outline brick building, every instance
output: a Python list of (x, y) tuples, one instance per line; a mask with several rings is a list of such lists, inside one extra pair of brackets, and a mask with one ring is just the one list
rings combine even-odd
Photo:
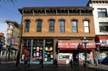
[[(26, 7), (19, 9), (19, 10), (22, 15), (22, 41), (21, 56), (21, 61), (25, 60), (24, 59), (24, 48), (29, 48), (30, 50), (30, 63), (40, 63), (41, 60), (43, 60), (44, 64), (49, 63), (47, 64), (52, 64), (55, 58), (56, 59), (57, 59), (59, 64), (68, 64), (70, 60), (74, 61), (78, 61), (83, 62), (85, 58), (85, 56), (87, 57), (87, 61), (93, 61), (93, 53), (95, 50), (95, 37), (94, 24), (92, 10), (94, 9), (90, 7)], [(88, 41), (86, 48), (84, 45), (82, 40), (85, 36)], [(84, 54), (86, 50), (86, 55), (84, 55)]]

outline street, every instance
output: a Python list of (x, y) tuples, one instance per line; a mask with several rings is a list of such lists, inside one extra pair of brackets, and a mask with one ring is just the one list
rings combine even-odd
[(6, 70), (11, 71), (108, 71), (108, 67), (107, 66), (105, 70), (105, 67), (104, 69), (100, 67), (96, 68), (96, 67), (92, 65), (91, 67), (91, 65), (85, 68), (85, 67), (77, 65), (72, 65), (72, 68), (71, 65), (57, 65), (59, 66), (53, 65), (47, 65), (45, 64), (42, 69), (42, 65), (38, 64), (33, 64), (29, 66), (31, 67), (26, 66), (28, 65), (21, 64), (17, 67), (16, 68), (15, 63), (9, 63), (7, 64), (0, 64), (0, 71), (8, 71)]

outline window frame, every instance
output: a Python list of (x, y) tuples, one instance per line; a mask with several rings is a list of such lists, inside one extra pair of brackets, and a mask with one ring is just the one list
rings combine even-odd
[[(59, 22), (60, 26), (59, 27), (59, 31), (61, 32), (65, 32), (65, 20), (64, 19), (60, 19)], [(62, 22), (62, 23), (61, 24), (61, 22)]]
[[(87, 19), (85, 19), (84, 21), (83, 19), (84, 29), (85, 34), (86, 33), (90, 33), (90, 21)], [(89, 23), (85, 24), (86, 20), (87, 21)], [(87, 28), (88, 31), (86, 31)]]
[(99, 18), (104, 17), (108, 17), (107, 10), (106, 8), (98, 8), (98, 16)]
[[(108, 26), (108, 22), (99, 22), (99, 32), (104, 32), (102, 33), (107, 32), (108, 32), (108, 28), (107, 30)], [(103, 31), (102, 27), (105, 27)]]
[(30, 30), (30, 20), (28, 19), (26, 19), (25, 22), (24, 32), (29, 32)]
[[(49, 21), (49, 32), (54, 32), (55, 30), (55, 20), (53, 19), (49, 19), (48, 23)], [(53, 20), (53, 24), (52, 22)]]
[[(72, 20), (71, 25), (72, 23), (72, 32), (76, 32), (74, 33), (78, 32), (78, 20), (74, 19), (76, 20)], [(74, 29), (75, 27), (75, 31)], [(76, 23), (73, 23), (74, 22)], [(74, 26), (74, 24), (75, 24), (75, 25)]]
[(37, 19), (36, 22), (37, 23), (36, 28), (37, 26), (36, 32), (42, 32), (42, 19)]

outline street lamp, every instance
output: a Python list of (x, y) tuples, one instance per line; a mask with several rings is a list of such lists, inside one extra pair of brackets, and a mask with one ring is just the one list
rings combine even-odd
[(83, 37), (82, 42), (84, 45), (85, 49), (84, 56), (85, 54), (85, 59), (84, 66), (86, 66), (87, 56), (87, 52), (86, 48), (88, 41), (86, 37)]

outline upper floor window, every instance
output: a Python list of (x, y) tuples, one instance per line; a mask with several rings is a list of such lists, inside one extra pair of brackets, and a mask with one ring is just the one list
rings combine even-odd
[(107, 9), (103, 8), (98, 8), (98, 17), (107, 17)]
[(54, 31), (55, 25), (54, 27), (55, 23), (55, 20), (54, 19), (50, 19), (49, 22), (49, 30), (50, 32), (54, 32)]
[(108, 32), (108, 22), (99, 22), (100, 32)]
[(39, 19), (37, 21), (37, 32), (41, 32), (42, 30), (42, 21), (43, 20)]
[(65, 20), (61, 19), (60, 21), (59, 19), (60, 27), (60, 32), (65, 32)]
[(25, 20), (25, 30), (23, 31), (28, 32), (29, 32), (30, 26), (30, 20)]
[(76, 20), (72, 20), (72, 32), (78, 32), (78, 21)]
[(84, 31), (85, 33), (89, 33), (90, 31), (89, 25), (89, 21), (88, 20), (84, 20)]

